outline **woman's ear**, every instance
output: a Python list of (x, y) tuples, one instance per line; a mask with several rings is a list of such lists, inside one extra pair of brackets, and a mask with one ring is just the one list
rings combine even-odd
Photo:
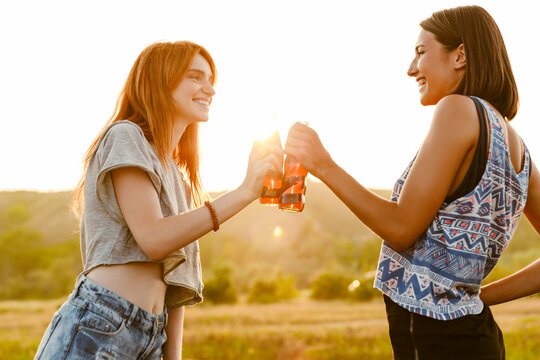
[(463, 44), (460, 44), (456, 49), (456, 54), (455, 69), (458, 70), (465, 68), (466, 64), (466, 62), (465, 49)]

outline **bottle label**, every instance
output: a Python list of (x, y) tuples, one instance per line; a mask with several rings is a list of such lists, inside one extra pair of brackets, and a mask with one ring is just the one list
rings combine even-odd
[(262, 192), (261, 197), (265, 198), (269, 197), (270, 198), (278, 198), (281, 196), (282, 192), (280, 188), (274, 189), (267, 188), (265, 187)]
[(297, 204), (303, 202), (304, 198), (304, 195), (300, 193), (283, 193), (281, 197), (281, 203), (284, 204)]

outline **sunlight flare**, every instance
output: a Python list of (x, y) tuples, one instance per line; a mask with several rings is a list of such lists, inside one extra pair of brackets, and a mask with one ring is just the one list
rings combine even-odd
[(273, 232), (273, 236), (276, 240), (277, 239), (282, 237), (284, 232), (282, 227), (278, 226), (276, 226)]
[(352, 292), (357, 288), (360, 286), (360, 282), (357, 280), (355, 280), (349, 285), (348, 289), (351, 293)]

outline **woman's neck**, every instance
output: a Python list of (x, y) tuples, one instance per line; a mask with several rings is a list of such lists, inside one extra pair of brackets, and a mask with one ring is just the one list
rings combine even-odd
[(179, 120), (176, 120), (174, 125), (172, 137), (171, 149), (169, 149), (169, 154), (172, 158), (172, 156), (184, 132), (187, 127), (187, 124)]

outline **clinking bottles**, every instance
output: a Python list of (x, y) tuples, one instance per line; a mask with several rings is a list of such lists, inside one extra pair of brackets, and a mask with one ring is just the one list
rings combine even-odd
[[(279, 206), (279, 209), (291, 212), (300, 212), (304, 209), (307, 171), (294, 157), (287, 155), (284, 162), (282, 172), (276, 171), (268, 171), (265, 177), (263, 186), (259, 200), (261, 204)], [(268, 141), (272, 141), (281, 147), (281, 143), (278, 132), (275, 132)]]

